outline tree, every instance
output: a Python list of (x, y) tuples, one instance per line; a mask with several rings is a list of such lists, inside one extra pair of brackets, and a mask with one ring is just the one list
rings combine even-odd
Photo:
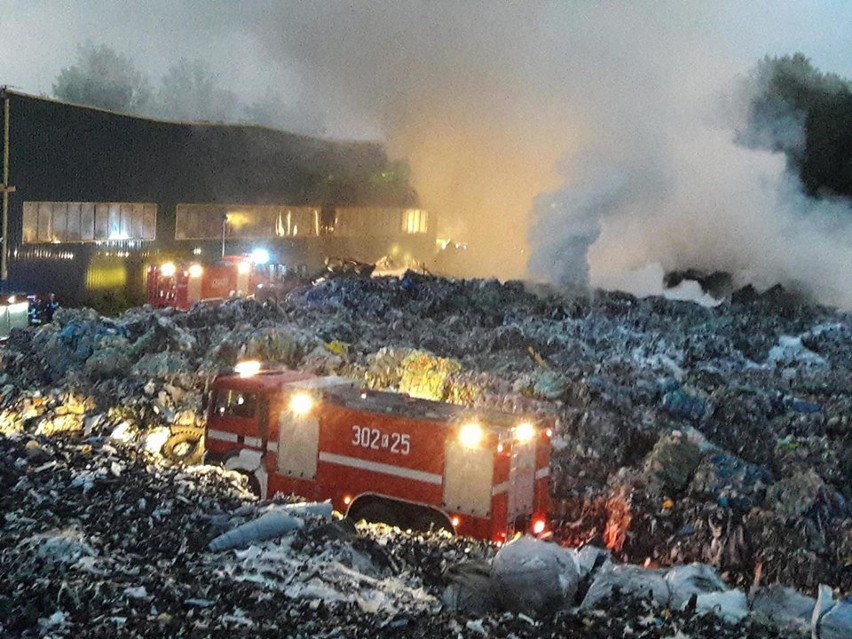
[(790, 166), (798, 173), (807, 192), (813, 196), (824, 193), (852, 197), (852, 83), (834, 74), (821, 73), (804, 54), (798, 53), (791, 56), (766, 57), (757, 64), (751, 78), (748, 128), (739, 140), (751, 146), (785, 152)]
[(131, 60), (104, 44), (98, 45), (89, 42), (78, 46), (76, 63), (61, 70), (52, 88), (55, 97), (71, 102), (99, 107), (112, 110), (128, 112), (142, 112), (148, 106), (151, 96), (149, 84), (145, 76), (135, 68)]
[(233, 120), (238, 112), (239, 102), (235, 94), (218, 86), (218, 79), (205, 62), (199, 59), (189, 60), (183, 58), (171, 66), (161, 80), (158, 98), (158, 113), (166, 117), (182, 120), (199, 120), (218, 121)]

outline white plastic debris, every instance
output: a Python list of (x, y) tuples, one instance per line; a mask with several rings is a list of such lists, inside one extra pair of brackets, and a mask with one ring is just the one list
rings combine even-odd
[(502, 547), (492, 560), (492, 578), (499, 603), (507, 610), (534, 615), (548, 607), (568, 604), (572, 601), (578, 587), (579, 575), (575, 560), (568, 551), (554, 544), (525, 536)]
[(488, 636), (488, 632), (483, 625), (482, 620), (478, 619), (476, 620), (470, 620), (466, 622), (466, 628), (471, 631), (481, 636), (486, 637)]
[(766, 588), (760, 589), (753, 597), (751, 608), (753, 614), (762, 616), (783, 628), (788, 627), (792, 629), (805, 629), (809, 627), (816, 602), (814, 598), (803, 595), (792, 588), (773, 585)]
[(139, 586), (137, 587), (128, 587), (123, 590), (124, 594), (128, 597), (132, 599), (137, 599), (144, 600), (151, 599), (147, 592), (145, 586)]
[(779, 337), (778, 344), (770, 349), (768, 356), (768, 362), (771, 364), (802, 364), (812, 366), (823, 366), (827, 364), (826, 360), (821, 356), (805, 347), (801, 337), (783, 336)]
[(696, 604), (696, 609), (700, 611), (711, 612), (720, 618), (731, 623), (735, 623), (745, 618), (749, 613), (748, 601), (745, 593), (739, 590), (732, 589), (721, 592), (709, 592), (697, 595)]
[(849, 639), (852, 635), (852, 604), (843, 602), (838, 602), (830, 609), (825, 614), (820, 621), (819, 626), (819, 635), (820, 639)]
[(812, 618), (812, 639), (849, 639), (852, 635), (852, 604), (844, 602), (834, 602), (832, 588), (822, 583), (818, 590), (818, 595)]
[(123, 421), (114, 428), (110, 435), (111, 439), (124, 443), (129, 443), (134, 439), (137, 433), (135, 428), (127, 421)]
[(670, 597), (670, 590), (662, 572), (658, 570), (652, 570), (633, 565), (611, 564), (603, 567), (598, 573), (581, 604), (582, 609), (594, 607), (598, 602), (608, 596), (614, 589), (640, 597), (650, 596), (654, 601), (661, 605), (669, 605)]
[(148, 452), (155, 453), (159, 453), (170, 436), (170, 429), (167, 427), (157, 427), (148, 430), (145, 434), (143, 447)]
[(67, 615), (62, 611), (55, 611), (50, 617), (37, 619), (39, 627), (46, 631), (63, 629), (67, 623)]
[(718, 576), (713, 568), (707, 564), (693, 563), (688, 565), (678, 566), (668, 570), (664, 577), (669, 587), (671, 598), (670, 604), (672, 608), (680, 608), (688, 602), (692, 595), (703, 595), (711, 593), (719, 593), (728, 590), (727, 586)]
[(607, 550), (593, 546), (588, 545), (578, 549), (569, 549), (568, 551), (574, 560), (577, 567), (579, 578), (582, 579), (589, 575), (596, 566), (601, 567), (610, 562), (610, 554)]
[(94, 548), (88, 543), (81, 532), (73, 528), (68, 528), (63, 530), (56, 530), (41, 534), (34, 535), (21, 543), (32, 544), (35, 548), (35, 552), (38, 557), (51, 562), (72, 564), (76, 562), (83, 556), (93, 556), (97, 554)]

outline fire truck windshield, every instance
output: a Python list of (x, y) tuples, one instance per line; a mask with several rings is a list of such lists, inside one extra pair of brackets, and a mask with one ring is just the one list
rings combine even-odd
[(257, 397), (255, 393), (248, 393), (235, 390), (225, 390), (218, 393), (216, 398), (215, 413), (219, 416), (229, 416), (246, 418), (250, 418), (255, 416), (257, 401)]

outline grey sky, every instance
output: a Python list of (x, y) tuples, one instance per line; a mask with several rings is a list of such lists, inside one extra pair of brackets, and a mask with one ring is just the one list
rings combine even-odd
[[(132, 58), (155, 82), (169, 64), (181, 57), (205, 59), (231, 89), (244, 96), (260, 96), (271, 84), (293, 100), (305, 93), (317, 64), (344, 65), (351, 46), (375, 46), (375, 42), (358, 43), (358, 34), (351, 29), (339, 30), (348, 25), (362, 28), (365, 40), (379, 37), (385, 27), (403, 28), (396, 34), (389, 32), (385, 61), (394, 62), (394, 47), (403, 44), (396, 36), (414, 37), (419, 47), (464, 35), (470, 39), (469, 55), (480, 65), (479, 53), (489, 49), (488, 39), (509, 36), (513, 28), (538, 22), (538, 28), (570, 30), (605, 14), (616, 23), (622, 15), (628, 32), (635, 18), (651, 38), (655, 27), (663, 40), (671, 29), (703, 34), (714, 49), (712, 56), (727, 55), (744, 69), (765, 54), (804, 52), (823, 70), (852, 77), (852, 3), (842, 0), (750, 0), (702, 2), (508, 2), (500, 0), (461, 3), (442, 0), (373, 2), (173, 0), (0, 0), (0, 82), (28, 92), (49, 94), (59, 70), (73, 59), (77, 45), (89, 39), (107, 44)], [(334, 133), (356, 135), (378, 133), (373, 113), (353, 113), (327, 105)], [(505, 76), (495, 72), (493, 81), (511, 84), (518, 79), (510, 77), (530, 51), (524, 47), (514, 51), (509, 39), (501, 62)], [(553, 31), (541, 44), (558, 54)], [(450, 47), (446, 54), (464, 56), (464, 47)], [(601, 36), (618, 38), (617, 28)], [(287, 46), (295, 39), (304, 49)], [(369, 68), (355, 68), (360, 74), (369, 74)], [(427, 53), (432, 63), (436, 52)], [(541, 76), (546, 81), (549, 68)], [(452, 33), (463, 28), (467, 33)]]

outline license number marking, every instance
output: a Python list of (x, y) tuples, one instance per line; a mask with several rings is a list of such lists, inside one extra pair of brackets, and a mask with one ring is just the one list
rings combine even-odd
[(356, 425), (352, 425), (352, 430), (353, 434), (352, 445), (366, 449), (377, 450), (387, 450), (394, 454), (405, 455), (409, 455), (410, 451), (410, 435), (408, 434), (395, 432), (385, 433), (376, 428)]

